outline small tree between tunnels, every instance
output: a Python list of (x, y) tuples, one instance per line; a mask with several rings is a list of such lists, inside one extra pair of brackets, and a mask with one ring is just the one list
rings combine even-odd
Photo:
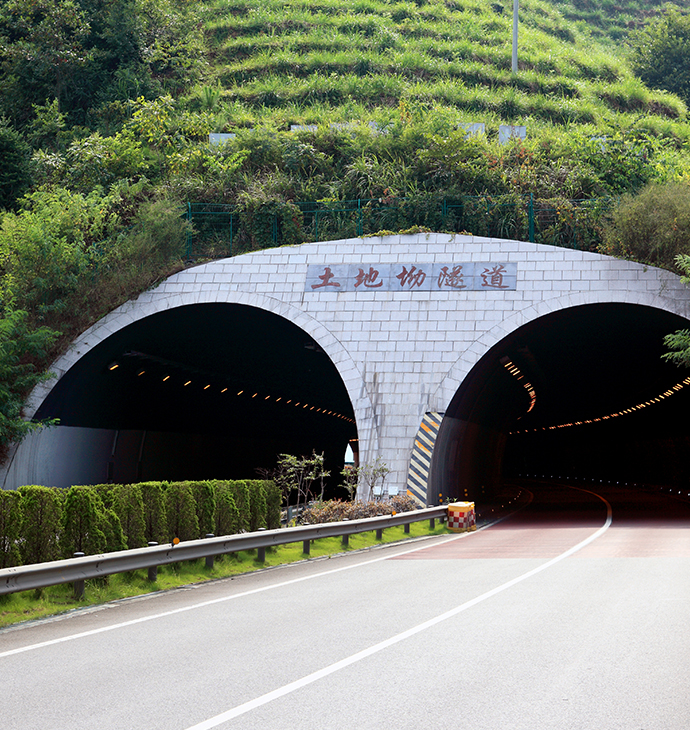
[(293, 491), (297, 492), (297, 508), (308, 502), (309, 498), (315, 496), (311, 488), (316, 484), (319, 489), (319, 500), (322, 500), (325, 486), (325, 481), (331, 473), (324, 466), (324, 453), (318, 454), (313, 452), (311, 458), (294, 456), (289, 454), (279, 454), (278, 463), (274, 473), (274, 480), (281, 490), (284, 499), (287, 505)]

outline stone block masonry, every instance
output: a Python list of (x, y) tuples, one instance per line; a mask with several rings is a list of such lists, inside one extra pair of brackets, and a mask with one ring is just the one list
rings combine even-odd
[[(70, 350), (52, 367), (58, 377), (94, 346), (132, 322), (170, 308), (205, 302), (228, 302), (262, 308), (292, 321), (315, 339), (335, 364), (349, 393), (357, 423), (361, 460), (372, 461), (379, 455), (392, 471), (386, 483), (402, 492), (406, 485), (415, 438), (425, 413), (443, 414), (466, 375), (486, 352), (509, 333), (532, 320), (561, 309), (595, 303), (616, 302), (641, 304), (690, 317), (690, 294), (677, 277), (665, 271), (595, 254), (524, 242), (435, 233), (351, 239), (278, 248), (206, 263), (176, 274), (152, 290), (116, 309), (77, 339)], [(56, 382), (55, 378), (35, 388), (26, 413), (30, 418)]]

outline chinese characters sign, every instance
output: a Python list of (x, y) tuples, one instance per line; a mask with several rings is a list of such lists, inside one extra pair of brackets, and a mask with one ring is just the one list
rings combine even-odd
[(515, 290), (517, 283), (517, 263), (487, 263), (381, 264), (373, 265), (363, 264), (309, 265), (308, 270), (305, 291), (319, 293), (323, 292), (400, 291), (496, 291)]

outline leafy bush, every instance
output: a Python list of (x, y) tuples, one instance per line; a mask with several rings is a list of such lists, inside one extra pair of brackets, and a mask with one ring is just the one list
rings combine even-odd
[(417, 509), (416, 503), (409, 496), (396, 495), (386, 502), (379, 501), (359, 502), (346, 502), (339, 500), (330, 500), (316, 503), (308, 507), (302, 512), (300, 520), (303, 524), (317, 524), (336, 521), (362, 519), (383, 515), (388, 515)]
[(215, 527), (217, 535), (227, 535), (239, 533), (241, 529), (241, 524), (240, 513), (233, 496), (233, 492), (228, 482), (218, 481), (214, 483), (216, 497)]
[(128, 547), (132, 549), (146, 546), (146, 541), (144, 503), (141, 485), (137, 484), (129, 485), (113, 485), (113, 498), (112, 507), (119, 520)]
[(67, 492), (63, 508), (62, 519), (61, 550), (63, 557), (68, 558), (76, 552), (82, 552), (86, 554), (98, 554), (104, 552), (106, 548), (106, 536), (102, 528), (105, 522), (103, 505), (95, 490), (88, 486), (72, 486)]
[(259, 483), (264, 494), (266, 505), (266, 527), (269, 529), (279, 529), (281, 522), (281, 510), (282, 496), (281, 491), (274, 481), (270, 480), (266, 480)]
[(196, 504), (192, 490), (188, 483), (177, 483), (173, 482), (168, 485), (165, 493), (166, 511), (168, 518), (168, 533), (171, 540), (176, 537), (183, 541), (198, 539), (199, 533), (199, 524), (196, 513)]
[(617, 208), (613, 210), (609, 222), (604, 231), (604, 241), (600, 249), (602, 253), (630, 259), (678, 272), (677, 256), (690, 253), (690, 186), (686, 183), (676, 183), (658, 184), (649, 184), (638, 196), (627, 195), (622, 198)]
[(144, 511), (144, 537), (147, 542), (165, 543), (168, 539), (168, 530), (165, 491), (166, 482), (144, 482), (137, 485), (141, 491)]
[(216, 491), (213, 484), (208, 481), (203, 481), (199, 482), (186, 482), (190, 488), (194, 497), (196, 506), (196, 513), (199, 529), (198, 537), (202, 538), (209, 534), (215, 534)]
[(21, 534), (22, 517), (21, 496), (17, 491), (0, 490), (0, 569), (20, 565), (21, 557), (19, 549), (19, 542)]
[(43, 486), (27, 485), (20, 488), (22, 516), (22, 542), (21, 547), (23, 564), (31, 564), (55, 560), (59, 558), (59, 550), (62, 516), (62, 506), (63, 498), (60, 490)]

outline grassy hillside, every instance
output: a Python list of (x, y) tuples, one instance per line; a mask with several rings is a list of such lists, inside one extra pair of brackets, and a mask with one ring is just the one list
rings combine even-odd
[[(690, 234), (674, 223), (672, 241), (624, 220), (650, 221), (645, 201), (672, 221), (685, 220), (674, 212), (690, 181), (690, 130), (685, 103), (672, 94), (650, 89), (634, 76), (626, 59), (625, 31), (659, 9), (659, 2), (521, 1), (519, 71), (511, 74), (512, 3), (508, 0), (205, 0), (119, 0), (114, 4), (83, 0), (4, 0), (0, 5), (0, 345), (0, 448), (27, 430), (20, 418), (23, 399), (44, 367), (77, 334), (113, 308), (195, 259), (233, 255), (249, 250), (414, 226), (516, 238), (614, 253), (673, 267), (673, 254), (687, 250)], [(635, 196), (649, 185), (680, 185), (680, 194), (644, 196), (633, 214), (610, 215), (622, 196)], [(527, 127), (527, 139), (499, 145), (498, 128), (503, 122)], [(210, 131), (235, 134), (225, 145), (209, 145)], [(486, 134), (467, 138), (463, 124), (484, 123)], [(623, 228), (640, 241), (621, 239)], [(670, 227), (656, 215), (661, 231)]]
[(477, 0), (428, 0), (409, 2), (318, 0), (307, 2), (217, 0), (210, 5), (206, 26), (212, 63), (205, 89), (197, 89), (197, 104), (226, 102), (226, 116), (215, 121), (227, 131), (263, 122), (284, 130), (291, 124), (322, 124), (362, 118), (388, 123), (420, 104), (435, 117), (459, 121), (520, 122), (599, 125), (612, 115), (650, 115), (649, 123), (684, 119), (686, 107), (671, 95), (649, 90), (635, 78), (615, 47), (599, 44), (588, 31), (599, 27), (566, 19), (561, 11), (580, 17), (590, 17), (570, 4), (523, 0), (520, 9), (519, 75), (511, 74), (512, 3)]
[[(561, 12), (566, 20), (578, 23), (579, 27), (585, 27), (595, 37), (600, 39), (617, 41), (624, 40), (630, 29), (642, 27), (647, 20), (656, 16), (667, 3), (667, 0), (552, 0), (552, 4)], [(690, 8), (689, 0), (675, 0), (672, 4), (686, 11)]]

